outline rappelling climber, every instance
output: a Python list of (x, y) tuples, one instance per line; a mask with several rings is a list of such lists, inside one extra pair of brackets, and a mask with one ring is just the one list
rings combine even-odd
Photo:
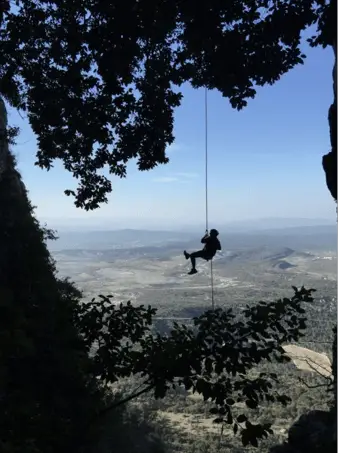
[(211, 229), (209, 235), (208, 230), (201, 240), (201, 243), (205, 245), (203, 249), (190, 254), (184, 251), (184, 255), (186, 259), (191, 259), (192, 268), (188, 275), (192, 275), (197, 273), (196, 264), (196, 258), (201, 258), (207, 261), (212, 260), (218, 250), (221, 251), (221, 244), (217, 237), (220, 233), (215, 229)]

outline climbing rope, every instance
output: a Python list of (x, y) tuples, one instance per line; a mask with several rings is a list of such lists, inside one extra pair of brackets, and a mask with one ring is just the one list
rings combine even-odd
[(213, 263), (211, 259), (210, 263), (210, 267), (211, 283), (211, 296), (212, 306), (212, 310), (215, 310), (214, 295), (214, 290), (213, 273)]
[(208, 212), (208, 91), (206, 87), (205, 90), (205, 209), (206, 227), (206, 231), (207, 233), (209, 229)]
[[(205, 208), (206, 228), (206, 232), (208, 232), (209, 228), (208, 204), (208, 90), (209, 89), (205, 88), (205, 100), (204, 104), (205, 110)], [(213, 263), (211, 259), (210, 264), (211, 290), (211, 294), (212, 310), (215, 310), (214, 295), (213, 269)]]

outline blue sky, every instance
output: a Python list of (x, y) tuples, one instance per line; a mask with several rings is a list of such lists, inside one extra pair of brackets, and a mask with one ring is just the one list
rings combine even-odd
[[(332, 73), (333, 57), (332, 50), (312, 49), (307, 52), (308, 56), (305, 65), (298, 67), (285, 76), (275, 85), (258, 89), (257, 97), (249, 102), (248, 107), (239, 112), (232, 109), (228, 101), (215, 92), (209, 92), (209, 211), (210, 223), (217, 225), (229, 222), (271, 217), (335, 219), (335, 205), (326, 189), (324, 174), (321, 168), (321, 158), (330, 148), (327, 113), (332, 97)], [(39, 219), (49, 222), (50, 227), (62, 225), (103, 225), (107, 228), (118, 227), (147, 227), (172, 228), (193, 224), (203, 224), (205, 212), (204, 201), (204, 90), (193, 90), (188, 86), (183, 89), (184, 100), (175, 117), (175, 143), (169, 150), (170, 163), (148, 172), (140, 173), (134, 164), (130, 164), (127, 179), (113, 178), (114, 191), (109, 198), (109, 203), (96, 211), (89, 213), (74, 207), (72, 199), (63, 194), (63, 189), (75, 187), (72, 178), (58, 162), (50, 173), (35, 166), (36, 141), (26, 119), (13, 110), (8, 111), (10, 124), (20, 126), (21, 133), (14, 151), (17, 157), (18, 165)]]

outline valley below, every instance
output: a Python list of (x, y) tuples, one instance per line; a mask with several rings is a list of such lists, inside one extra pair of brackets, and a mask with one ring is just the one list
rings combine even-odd
[[(336, 321), (337, 270), (336, 231), (334, 226), (324, 238), (317, 226), (306, 233), (299, 231), (288, 231), (283, 235), (272, 232), (256, 234), (224, 235), (221, 239), (223, 250), (213, 260), (213, 283), (211, 279), (210, 263), (199, 260), (197, 264), (198, 274), (191, 276), (186, 273), (191, 269), (183, 254), (184, 249), (190, 251), (200, 248), (200, 237), (186, 233), (183, 239), (177, 233), (159, 232), (138, 233), (131, 230), (105, 233), (104, 241), (102, 234), (78, 235), (76, 244), (65, 236), (50, 246), (57, 265), (60, 277), (69, 277), (83, 293), (84, 301), (103, 295), (112, 295), (114, 304), (130, 301), (136, 305), (150, 305), (157, 309), (154, 328), (163, 334), (169, 333), (174, 322), (191, 325), (193, 318), (212, 308), (212, 282), (215, 307), (230, 308), (239, 315), (244, 308), (261, 300), (270, 301), (293, 295), (292, 286), (316, 289), (315, 301), (307, 307), (307, 331), (301, 342), (294, 346), (322, 354), (322, 360), (331, 361), (332, 329)], [(134, 409), (147, 414), (173, 451), (182, 452), (213, 451), (222, 436), (223, 451), (239, 452), (243, 451), (239, 440), (225, 430), (221, 434), (218, 426), (212, 423), (212, 417), (208, 412), (208, 405), (199, 398), (183, 391), (178, 393), (172, 392), (163, 400), (155, 400), (150, 396), (142, 397), (133, 404)], [(292, 363), (286, 365), (274, 364), (267, 366), (269, 370), (283, 375), (281, 386), (287, 388), (292, 398), (292, 404), (286, 408), (274, 406), (260, 408), (255, 415), (257, 420), (269, 419), (273, 421), (275, 434), (262, 444), (260, 451), (265, 452), (270, 444), (283, 440), (288, 427), (303, 412), (311, 408), (325, 408), (327, 399), (320, 396), (321, 389), (310, 391), (302, 381), (307, 380), (312, 384), (323, 379), (320, 373), (300, 365), (299, 359), (307, 362), (308, 357), (295, 357)], [(123, 384), (130, 389), (139, 385), (138, 379), (134, 378)], [(302, 349), (295, 350), (299, 356)], [(197, 438), (199, 447), (195, 451)]]

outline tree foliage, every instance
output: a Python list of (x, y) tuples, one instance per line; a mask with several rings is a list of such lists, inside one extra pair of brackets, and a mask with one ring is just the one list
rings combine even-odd
[[(78, 306), (78, 328), (89, 350), (93, 352), (93, 373), (108, 383), (115, 383), (121, 378), (137, 375), (142, 379), (143, 385), (142, 389), (121, 401), (126, 402), (145, 392), (153, 391), (155, 398), (163, 398), (170, 389), (181, 387), (203, 396), (204, 400), (212, 402), (214, 406), (211, 411), (215, 416), (215, 423), (225, 423), (232, 426), (235, 434), (239, 431), (244, 445), (250, 444), (256, 447), (259, 439), (271, 433), (271, 425), (251, 424), (249, 415), (240, 409), (241, 403), (245, 404), (248, 412), (263, 402), (277, 403), (285, 405), (290, 401), (289, 396), (278, 393), (278, 375), (269, 373), (258, 373), (255, 367), (265, 361), (276, 361), (282, 364), (289, 360), (281, 346), (285, 343), (299, 340), (306, 326), (304, 303), (313, 301), (312, 290), (294, 288), (295, 294), (291, 299), (285, 298), (272, 303), (262, 302), (254, 306), (247, 306), (242, 320), (237, 320), (231, 309), (210, 311), (194, 319), (194, 329), (176, 323), (170, 335), (151, 334), (149, 327), (156, 310), (142, 306), (135, 308), (130, 304), (114, 306), (109, 297), (100, 296), (100, 300)], [(103, 414), (117, 405), (103, 409)]]
[[(136, 157), (140, 170), (148, 170), (159, 164), (167, 163), (166, 147), (173, 142), (173, 110), (180, 105), (182, 96), (178, 88), (187, 81), (193, 86), (219, 90), (231, 103), (234, 108), (242, 109), (256, 93), (256, 87), (275, 83), (282, 75), (303, 62), (305, 57), (300, 48), (301, 32), (313, 26), (315, 31), (310, 41), (311, 45), (331, 45), (336, 28), (327, 0), (303, 0), (295, 1), (249, 0), (221, 2), (214, 0), (197, 5), (192, 1), (157, 1), (150, 3), (143, 0), (106, 1), (88, 0), (73, 2), (62, 0), (16, 0), (11, 8), (9, 0), (3, 0), (2, 5), (2, 22), (0, 34), (0, 87), (2, 95), (16, 107), (26, 110), (32, 128), (38, 139), (37, 165), (50, 170), (54, 160), (60, 159), (64, 165), (80, 182), (76, 191), (66, 190), (66, 195), (74, 195), (76, 205), (88, 209), (94, 209), (107, 200), (107, 194), (112, 190), (111, 183), (104, 170), (121, 177), (125, 177), (127, 161)], [(331, 0), (331, 7), (336, 9), (335, 2)]]

